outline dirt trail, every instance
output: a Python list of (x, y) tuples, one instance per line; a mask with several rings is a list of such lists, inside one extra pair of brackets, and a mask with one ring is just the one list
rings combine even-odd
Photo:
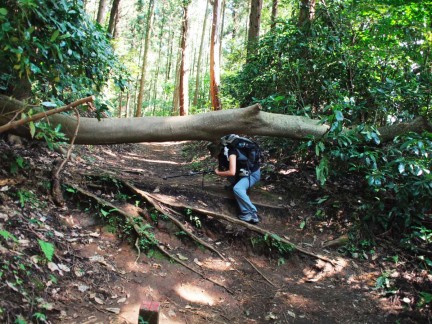
[[(373, 289), (378, 272), (377, 262), (346, 259), (334, 250), (322, 250), (321, 243), (338, 235), (330, 225), (311, 221), (302, 230), (300, 224), (307, 216), (313, 216), (308, 203), (316, 192), (314, 186), (291, 170), (279, 183), (264, 179), (250, 194), (259, 208), (263, 220), (259, 225), (312, 251), (324, 254), (337, 261), (337, 267), (298, 253), (278, 255), (276, 247), (266, 247), (266, 241), (260, 236), (238, 227), (212, 219), (202, 220), (201, 228), (197, 230), (201, 238), (212, 244), (227, 258), (225, 262), (216, 255), (199, 247), (189, 239), (179, 235), (178, 230), (170, 222), (159, 221), (155, 228), (156, 237), (175, 255), (213, 280), (229, 288), (232, 294), (180, 265), (169, 261), (156, 253), (151, 256), (142, 253), (138, 256), (133, 246), (110, 233), (107, 225), (71, 207), (64, 217), (70, 227), (87, 234), (89, 239), (72, 245), (79, 266), (79, 260), (91, 260), (99, 267), (83, 269), (85, 262), (80, 269), (86, 274), (71, 282), (64, 294), (69, 300), (61, 317), (61, 323), (137, 323), (139, 305), (143, 301), (156, 301), (161, 304), (159, 323), (384, 323), (392, 309)], [(216, 177), (206, 176), (203, 181), (201, 176), (178, 177), (164, 180), (163, 176), (187, 173), (191, 165), (182, 155), (183, 143), (161, 143), (157, 144), (140, 144), (114, 148), (102, 147), (93, 149), (91, 164), (84, 154), (68, 171), (107, 169), (113, 170), (142, 189), (158, 195), (167, 201), (174, 200), (226, 214), (235, 215), (235, 203), (231, 194), (223, 188), (225, 183)], [(121, 314), (115, 315), (106, 309), (119, 308)], [(133, 213), (134, 206), (125, 204), (124, 208)], [(193, 227), (194, 221), (189, 220), (185, 224)]]

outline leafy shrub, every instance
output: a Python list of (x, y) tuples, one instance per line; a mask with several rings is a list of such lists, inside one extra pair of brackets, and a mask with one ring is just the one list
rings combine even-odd
[(114, 73), (117, 85), (125, 85), (122, 76), (126, 73), (120, 73), (121, 68), (115, 56), (105, 31), (97, 24), (93, 23), (84, 10), (82, 1), (25, 0), (27, 1), (11, 0), (0, 5), (0, 41), (3, 47), (0, 53), (0, 61), (4, 63), (0, 68), (0, 93), (10, 94), (14, 86), (20, 85), (19, 81), (29, 79), (34, 89), (40, 96), (58, 98), (63, 101), (72, 101), (75, 97), (86, 97), (89, 93), (98, 92), (106, 84), (109, 74)]

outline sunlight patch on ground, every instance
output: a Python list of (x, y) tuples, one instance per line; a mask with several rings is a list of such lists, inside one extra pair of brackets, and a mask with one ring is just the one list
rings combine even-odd
[(151, 142), (139, 143), (137, 144), (148, 146), (174, 146), (181, 145), (188, 142), (189, 141), (170, 141), (168, 142)]
[(113, 153), (111, 150), (107, 149), (102, 149), (102, 151), (106, 154), (111, 156), (117, 158), (117, 154)]
[(204, 268), (205, 268), (217, 271), (225, 271), (232, 270), (231, 263), (231, 262), (224, 261), (219, 259), (208, 258), (208, 259), (198, 263), (196, 262), (198, 264)]
[(285, 175), (288, 175), (292, 173), (296, 173), (299, 172), (299, 169), (289, 169), (285, 170), (281, 170), (280, 169), (279, 174)]
[(146, 159), (141, 156), (138, 156), (130, 154), (122, 155), (123, 159), (132, 160), (136, 160), (144, 162), (161, 164), (180, 165), (184, 165), (187, 163), (181, 163), (172, 161), (160, 160), (156, 160)]
[(283, 298), (285, 304), (289, 305), (290, 307), (291, 308), (299, 310), (312, 309), (319, 309), (319, 304), (313, 300), (304, 296), (296, 294), (292, 294), (287, 292), (277, 292), (275, 297), (279, 297)]
[(179, 296), (188, 301), (201, 304), (213, 306), (216, 302), (214, 297), (213, 297), (207, 292), (203, 289), (195, 285), (189, 284), (180, 284), (175, 287), (175, 291), (179, 294)]
[(324, 279), (331, 277), (338, 273), (340, 273), (349, 266), (349, 262), (344, 258), (338, 257), (335, 263), (335, 266), (329, 263), (322, 260), (317, 260), (314, 267), (308, 267), (303, 270), (304, 277), (298, 281), (299, 285), (305, 282), (317, 282)]

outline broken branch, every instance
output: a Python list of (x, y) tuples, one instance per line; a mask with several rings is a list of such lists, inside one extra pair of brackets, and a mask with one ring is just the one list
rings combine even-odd
[(90, 97), (83, 98), (72, 103), (68, 105), (47, 111), (44, 111), (28, 117), (21, 119), (17, 121), (12, 121), (4, 125), (0, 126), (0, 133), (10, 130), (30, 122), (39, 120), (48, 116), (71, 110), (80, 105), (86, 103), (93, 102), (95, 98), (94, 96), (88, 96)]

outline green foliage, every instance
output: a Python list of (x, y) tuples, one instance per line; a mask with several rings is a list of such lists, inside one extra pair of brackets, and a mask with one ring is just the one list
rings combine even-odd
[(391, 295), (396, 294), (397, 290), (394, 286), (394, 282), (391, 278), (391, 272), (389, 271), (384, 271), (386, 272), (382, 272), (381, 276), (378, 277), (376, 281), (375, 288), (375, 289), (383, 291), (383, 295)]
[(21, 190), (22, 189), (18, 190), (16, 194), (19, 200), (20, 205), (22, 208), (28, 203), (33, 206), (38, 206), (42, 205), (42, 202), (39, 201), (39, 199), (36, 194), (31, 191), (23, 189)]
[[(389, 115), (402, 119), (408, 119), (414, 115), (427, 112), (430, 105), (429, 87), (431, 80), (426, 54), (431, 43), (430, 32), (431, 17), (428, 13), (430, 8), (430, 1), (415, 2), (351, 1), (330, 1), (327, 6), (317, 5), (316, 19), (308, 28), (298, 29), (296, 22), (297, 17), (279, 23), (277, 28), (263, 37), (260, 41), (256, 56), (251, 58), (238, 74), (226, 76), (224, 83), (224, 92), (239, 100), (243, 106), (259, 101), (266, 111), (312, 117), (328, 116), (331, 111), (330, 118), (345, 123), (357, 123), (361, 121), (371, 123), (385, 123)], [(405, 18), (408, 11), (411, 19)]]
[(0, 230), (0, 236), (4, 238), (6, 240), (11, 239), (15, 242), (18, 242), (18, 239), (12, 234), (5, 230)]
[(198, 215), (193, 214), (193, 211), (190, 209), (186, 209), (186, 215), (189, 216), (189, 220), (193, 223), (195, 227), (200, 228), (201, 228), (202, 225), (201, 220)]
[(98, 24), (94, 24), (84, 11), (82, 1), (25, 0), (12, 0), (4, 3), (0, 10), (0, 40), (2, 47), (0, 54), (0, 61), (5, 63), (0, 69), (0, 91), (7, 93), (21, 79), (29, 79), (33, 86), (34, 91), (44, 97), (55, 97), (65, 101), (88, 95), (88, 93), (99, 92), (111, 73), (116, 77), (116, 83), (121, 87), (125, 86), (122, 77), (125, 73), (121, 70), (105, 32)]
[(25, 169), (27, 166), (27, 164), (24, 159), (20, 156), (16, 156), (15, 158), (9, 159), (10, 165), (10, 173), (13, 175), (17, 175), (19, 171)]
[(39, 245), (47, 260), (51, 262), (54, 255), (55, 249), (54, 245), (52, 243), (48, 242), (38, 239), (38, 241)]
[(432, 294), (428, 292), (421, 292), (419, 293), (420, 297), (418, 304), (417, 302), (417, 307), (423, 307), (428, 304), (431, 304), (432, 302)]
[(34, 138), (38, 139), (42, 139), (46, 142), (48, 147), (52, 150), (62, 144), (65, 144), (67, 140), (65, 136), (61, 131), (61, 126), (60, 124), (53, 128), (51, 125), (44, 121), (40, 121), (33, 124), (35, 125)]
[(285, 254), (294, 251), (294, 249), (292, 245), (286, 243), (281, 241), (281, 239), (278, 235), (274, 234), (273, 233), (270, 237), (266, 234), (264, 237), (264, 241), (269, 245), (270, 249), (273, 247), (281, 254)]

